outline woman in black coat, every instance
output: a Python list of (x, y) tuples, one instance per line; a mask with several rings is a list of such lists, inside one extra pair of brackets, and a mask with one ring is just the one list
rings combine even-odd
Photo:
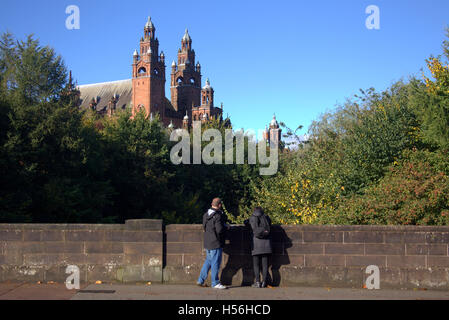
[[(267, 287), (268, 271), (268, 257), (272, 254), (271, 233), (271, 220), (263, 211), (261, 207), (257, 207), (249, 219), (249, 223), (251, 227), (252, 235), (252, 248), (253, 264), (255, 276), (255, 282), (252, 287), (263, 288)], [(262, 282), (260, 282), (260, 268), (262, 265)]]

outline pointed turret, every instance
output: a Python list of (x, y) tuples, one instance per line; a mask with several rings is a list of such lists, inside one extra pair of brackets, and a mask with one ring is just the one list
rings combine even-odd
[(183, 129), (188, 130), (189, 124), (189, 119), (188, 112), (186, 109), (186, 114), (183, 119)]
[(153, 29), (153, 30), (155, 29), (154, 25), (151, 20), (151, 18), (149, 15), (147, 23), (145, 24), (145, 28), (148, 29)]
[(188, 32), (188, 30), (186, 27), (185, 33), (182, 39), (182, 41), (187, 42), (191, 42), (192, 40)]
[(188, 32), (188, 29), (186, 29), (185, 33), (182, 39), (182, 48), (183, 52), (185, 50), (190, 51), (192, 48), (192, 40)]
[(155, 33), (156, 29), (154, 25), (151, 20), (151, 17), (148, 17), (148, 20), (145, 25), (144, 30), (144, 39), (145, 41), (150, 40), (154, 40), (155, 38)]

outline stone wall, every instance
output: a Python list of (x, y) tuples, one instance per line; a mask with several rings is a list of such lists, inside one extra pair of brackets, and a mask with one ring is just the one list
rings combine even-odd
[[(448, 253), (449, 227), (360, 226), (283, 226), (273, 228), (273, 243), (274, 253), (272, 257), (270, 270), (275, 285), (294, 285), (362, 287), (368, 275), (365, 272), (368, 265), (375, 265), (380, 267), (381, 287), (419, 287), (449, 289), (449, 258)], [(202, 233), (201, 226), (191, 226), (171, 225), (166, 227), (167, 243), (167, 261), (164, 271), (164, 281), (190, 283), (196, 280), (204, 257), (202, 250)], [(229, 234), (222, 266), (221, 281), (226, 284), (241, 285), (251, 284), (254, 280), (252, 270), (252, 259), (250, 255), (250, 238), (248, 230), (241, 226), (235, 226)]]
[[(201, 225), (169, 225), (164, 227), (161, 220), (132, 220), (123, 225), (0, 225), (0, 281), (10, 280), (31, 281), (65, 281), (65, 268), (72, 263), (80, 267), (83, 281), (121, 281), (126, 282), (145, 281), (192, 284), (196, 281), (205, 256), (203, 248), (203, 231)], [(381, 288), (416, 288), (420, 287), (449, 290), (449, 227), (385, 226), (274, 226), (273, 231), (273, 253), (270, 270), (275, 285), (293, 285), (347, 287), (361, 288), (367, 277), (365, 271), (368, 265), (377, 265), (380, 269)], [(221, 275), (222, 283), (230, 285), (247, 285), (253, 282), (252, 262), (249, 230), (242, 226), (233, 226), (227, 237)]]
[(163, 257), (162, 244), (163, 240), (162, 221), (154, 220), (130, 220), (124, 225), (97, 225), (75, 224), (71, 225), (29, 224), (0, 224), (0, 281), (65, 281), (68, 275), (64, 273), (68, 265), (77, 265), (80, 269), (80, 280), (84, 282), (91, 282), (99, 280), (108, 281), (160, 281), (162, 276)]

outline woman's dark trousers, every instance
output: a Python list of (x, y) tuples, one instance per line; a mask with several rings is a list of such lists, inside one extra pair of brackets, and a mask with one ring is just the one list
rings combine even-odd
[(256, 282), (260, 282), (260, 271), (261, 265), (262, 267), (262, 280), (261, 282), (265, 282), (266, 284), (268, 277), (268, 256), (269, 255), (266, 254), (262, 255), (257, 255), (253, 256), (253, 265), (254, 269), (255, 279)]

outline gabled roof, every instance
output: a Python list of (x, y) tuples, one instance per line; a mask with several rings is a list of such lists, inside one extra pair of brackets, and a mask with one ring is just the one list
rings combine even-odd
[(103, 110), (108, 104), (112, 97), (116, 94), (119, 99), (116, 106), (117, 109), (123, 109), (127, 106), (130, 106), (132, 102), (132, 79), (117, 81), (100, 83), (84, 85), (80, 85), (78, 88), (80, 90), (81, 108), (88, 108), (93, 98), (97, 98), (97, 111)]

